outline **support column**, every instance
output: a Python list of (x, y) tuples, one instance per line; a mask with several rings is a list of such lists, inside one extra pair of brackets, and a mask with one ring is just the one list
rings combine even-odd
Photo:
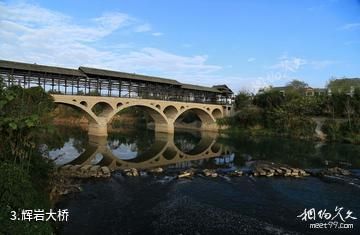
[(167, 142), (173, 142), (174, 135), (173, 134), (173, 133), (157, 132), (155, 132), (155, 140), (159, 141), (159, 140)]
[(174, 133), (174, 126), (173, 122), (167, 123), (165, 123), (155, 122), (155, 132), (172, 133)]
[(107, 146), (107, 140), (106, 136), (98, 136), (91, 135), (87, 136), (89, 137), (89, 143), (93, 145), (98, 147), (103, 146)]
[(103, 117), (98, 117), (98, 123), (92, 122), (89, 123), (88, 132), (89, 135), (100, 136), (107, 136), (107, 119)]

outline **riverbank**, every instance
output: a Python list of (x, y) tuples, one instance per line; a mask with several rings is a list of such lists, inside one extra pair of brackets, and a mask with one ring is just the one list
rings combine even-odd
[(360, 145), (360, 129), (358, 133), (357, 127), (358, 125), (357, 120), (354, 124), (354, 130), (350, 132), (347, 129), (347, 120), (343, 119), (334, 119), (326, 117), (307, 117), (309, 123), (302, 126), (294, 127), (294, 129), (284, 129), (282, 130), (274, 128), (267, 128), (261, 125), (257, 125), (245, 126), (237, 125), (233, 121), (219, 120), (220, 126), (226, 125), (221, 129), (220, 128), (220, 133), (225, 134), (229, 136), (234, 135), (246, 135), (255, 136), (282, 137), (312, 141), (331, 142), (348, 143), (353, 144)]

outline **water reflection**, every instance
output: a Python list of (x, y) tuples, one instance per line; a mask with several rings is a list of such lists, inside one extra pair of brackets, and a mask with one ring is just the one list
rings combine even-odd
[(294, 167), (307, 168), (320, 168), (338, 166), (356, 169), (360, 169), (360, 145), (356, 145), (340, 143), (326, 143), (276, 137), (254, 137), (242, 135), (230, 136), (218, 139), (220, 143), (232, 147), (236, 157), (233, 161), (238, 165), (243, 165), (252, 160), (261, 160), (290, 165)]
[[(192, 164), (184, 162), (213, 158), (218, 158), (224, 155), (231, 155), (228, 148), (216, 142), (217, 137), (217, 133), (182, 132), (171, 135), (162, 133), (144, 132), (142, 136), (136, 136), (136, 134), (119, 133), (111, 133), (108, 137), (90, 136), (88, 142), (82, 152), (74, 151), (74, 147), (68, 147), (74, 143), (72, 139), (65, 143), (63, 148), (55, 150), (49, 151), (49, 157), (52, 159), (62, 159), (61, 161), (55, 160), (55, 163), (60, 166), (65, 164), (76, 165), (95, 165), (108, 166), (111, 170), (131, 168), (144, 169), (158, 167), (168, 165), (175, 165), (172, 167), (189, 166)], [(63, 158), (64, 153), (67, 157)]]
[(61, 148), (57, 148), (49, 149), (49, 146), (44, 144), (45, 145), (41, 145), (41, 152), (50, 159), (54, 161), (56, 165), (62, 165), (66, 164), (70, 162), (75, 158), (84, 152), (86, 150), (82, 147), (77, 145), (76, 141), (74, 138), (70, 138)]
[(138, 149), (136, 144), (132, 143), (133, 144), (128, 144), (120, 143), (120, 141), (114, 141), (108, 144), (108, 148), (111, 149), (111, 150), (116, 157), (117, 155), (119, 159), (124, 160), (128, 160), (136, 158), (138, 153)]
[[(345, 144), (325, 144), (280, 138), (270, 138), (266, 137), (256, 138), (245, 136), (219, 137), (216, 133), (196, 132), (177, 132), (173, 135), (156, 133), (150, 130), (111, 132), (107, 138), (102, 137), (88, 136), (86, 132), (78, 128), (59, 128), (57, 136), (52, 135), (44, 138), (42, 148), (44, 155), (54, 160), (57, 165), (72, 164), (79, 164), (104, 165), (116, 168), (147, 168), (174, 164), (170, 167), (189, 167), (195, 164), (206, 164), (206, 167), (245, 167), (254, 160), (263, 160), (303, 168), (320, 168), (338, 165), (345, 167), (360, 168), (360, 146)], [(211, 158), (213, 160), (200, 160)]]

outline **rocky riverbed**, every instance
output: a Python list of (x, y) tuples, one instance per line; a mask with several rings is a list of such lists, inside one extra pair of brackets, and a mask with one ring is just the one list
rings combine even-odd
[(53, 187), (51, 191), (51, 197), (55, 202), (62, 196), (67, 194), (81, 191), (81, 179), (98, 178), (110, 178), (113, 171), (125, 177), (146, 177), (150, 176), (161, 177), (162, 182), (169, 182), (174, 180), (191, 179), (195, 177), (220, 178), (230, 182), (233, 177), (270, 177), (277, 178), (282, 177), (301, 178), (310, 176), (317, 177), (330, 181), (335, 181), (349, 184), (360, 187), (360, 179), (352, 174), (350, 170), (344, 169), (339, 167), (335, 167), (322, 169), (301, 169), (282, 164), (277, 164), (273, 162), (263, 161), (255, 161), (249, 163), (246, 168), (234, 168), (236, 167), (211, 169), (203, 168), (175, 169), (164, 167), (159, 167), (148, 169), (138, 169), (134, 168), (114, 170), (106, 166), (90, 165), (66, 165), (59, 168), (54, 175), (53, 179)]
[(350, 170), (345, 169), (338, 167), (325, 168), (320, 170), (306, 169), (302, 169), (283, 164), (278, 164), (273, 162), (261, 161), (253, 161), (245, 168), (238, 168), (234, 167), (226, 168), (218, 168), (214, 169), (202, 168), (175, 169), (164, 167), (159, 167), (148, 169), (138, 169), (134, 168), (122, 169), (114, 169), (106, 166), (92, 165), (66, 165), (58, 168), (57, 174), (72, 178), (107, 178), (111, 176), (111, 172), (116, 171), (128, 177), (133, 177), (153, 175), (163, 175), (174, 176), (179, 179), (184, 178), (191, 178), (196, 176), (213, 178), (220, 177), (239, 177), (243, 176), (262, 177), (292, 177), (297, 178), (310, 176), (310, 175), (318, 177), (335, 176), (351, 176), (352, 174)]

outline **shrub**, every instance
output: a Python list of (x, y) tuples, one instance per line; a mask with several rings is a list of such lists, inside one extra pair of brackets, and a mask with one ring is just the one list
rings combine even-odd
[(12, 163), (1, 162), (0, 165), (0, 209), (0, 234), (52, 234), (52, 228), (50, 222), (34, 221), (14, 221), (10, 220), (11, 216), (11, 211), (16, 211), (19, 218), (20, 209), (27, 209), (31, 210), (36, 209), (44, 209), (45, 212), (49, 209), (49, 205), (43, 199), (44, 196), (39, 191), (35, 190), (33, 183), (34, 182), (27, 171)]

